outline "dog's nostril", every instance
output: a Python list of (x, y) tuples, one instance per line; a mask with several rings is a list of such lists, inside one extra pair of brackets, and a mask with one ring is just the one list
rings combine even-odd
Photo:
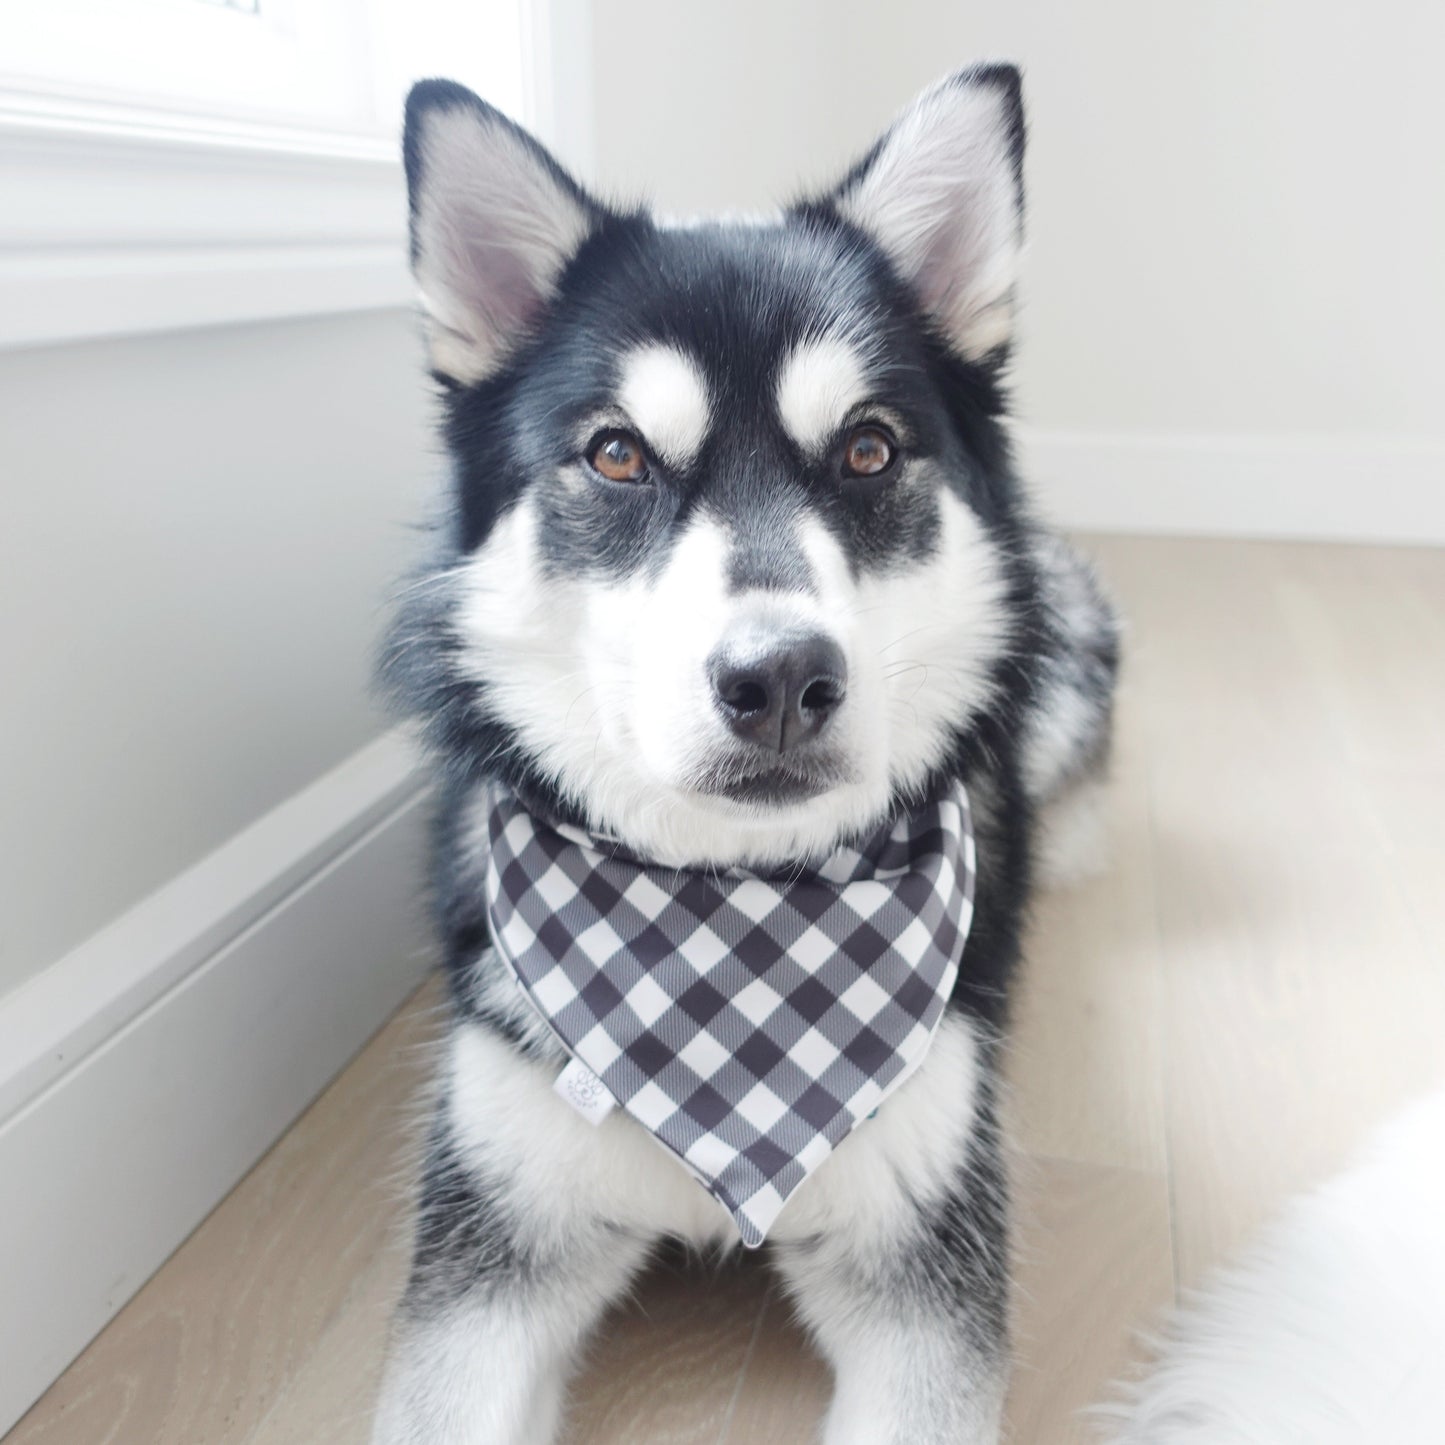
[(718, 695), (725, 705), (734, 712), (743, 716), (765, 712), (769, 704), (769, 694), (765, 686), (755, 680), (746, 677), (731, 679), (721, 682), (718, 687)]
[(785, 634), (737, 651), (720, 649), (709, 663), (716, 703), (731, 730), (740, 737), (779, 753), (805, 745), (820, 735), (843, 701), (846, 687), (847, 664), (838, 645), (822, 634)]
[(806, 712), (826, 712), (835, 709), (842, 700), (841, 686), (832, 678), (824, 678), (811, 681), (804, 690), (801, 697), (801, 707)]

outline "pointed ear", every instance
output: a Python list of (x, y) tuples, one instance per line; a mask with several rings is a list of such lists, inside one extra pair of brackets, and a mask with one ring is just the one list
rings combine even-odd
[(499, 369), (511, 351), (533, 330), (554, 293), (558, 277), (600, 218), (600, 210), (537, 141), (466, 88), (443, 79), (415, 84), (407, 99), (404, 144), (410, 211), (411, 263), (427, 319), (433, 369), (464, 385), (485, 380)]
[(836, 212), (874, 238), (951, 347), (967, 359), (983, 359), (1008, 343), (1013, 331), (1013, 296), (1022, 242), (1022, 168), (1024, 129), (1020, 72), (1013, 65), (995, 64), (958, 72), (920, 96), (829, 198)]

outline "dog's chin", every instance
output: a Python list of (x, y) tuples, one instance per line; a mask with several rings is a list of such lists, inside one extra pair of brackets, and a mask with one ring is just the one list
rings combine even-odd
[(673, 857), (714, 866), (772, 866), (824, 855), (887, 804), (888, 782), (864, 777), (852, 759), (840, 752), (829, 755), (813, 754), (800, 758), (727, 755), (668, 783), (671, 803), (659, 812), (668, 822), (653, 841)]
[(824, 797), (828, 793), (857, 779), (842, 757), (832, 753), (811, 754), (792, 760), (785, 756), (760, 758), (754, 756), (722, 758), (703, 769), (685, 790), (724, 807), (728, 805), (752, 817), (790, 812)]
[(823, 795), (833, 786), (832, 782), (798, 775), (786, 769), (771, 769), (724, 783), (713, 789), (705, 790), (712, 796), (759, 810), (788, 808), (808, 802)]
[(716, 868), (781, 866), (824, 856), (843, 840), (874, 824), (887, 809), (891, 790), (887, 780), (844, 773), (787, 768), (782, 776), (777, 768), (755, 767), (726, 774), (636, 777), (625, 793), (615, 791), (607, 798), (583, 795), (577, 800), (594, 831), (618, 840), (635, 853), (662, 865)]

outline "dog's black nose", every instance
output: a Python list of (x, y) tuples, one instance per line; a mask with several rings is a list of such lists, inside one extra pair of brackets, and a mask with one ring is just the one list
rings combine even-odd
[(819, 736), (844, 699), (848, 667), (840, 646), (820, 633), (769, 637), (765, 644), (740, 651), (726, 645), (714, 653), (708, 665), (717, 704), (733, 733), (781, 754), (805, 746)]

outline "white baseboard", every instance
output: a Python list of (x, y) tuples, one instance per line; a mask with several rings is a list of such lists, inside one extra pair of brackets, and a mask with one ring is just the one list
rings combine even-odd
[(1209, 535), (1445, 545), (1445, 440), (1361, 434), (1307, 437), (1150, 435), (1074, 433), (1020, 427), (1017, 436), (1021, 467), (1047, 517), (1070, 530), (1154, 534)]
[(430, 963), (419, 888), (425, 803), (411, 750), (394, 734), (368, 746), (0, 1003), (0, 1429), (2, 1435), (241, 1177), (420, 981)]

